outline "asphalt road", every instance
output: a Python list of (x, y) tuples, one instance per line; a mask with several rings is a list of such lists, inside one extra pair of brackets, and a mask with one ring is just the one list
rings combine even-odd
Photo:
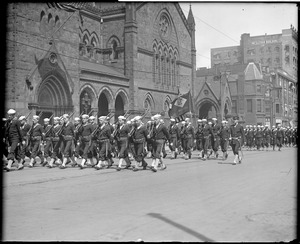
[(49, 169), (45, 167), (24, 168), (20, 171), (3, 172), (3, 220), (2, 241), (9, 241), (112, 241), (142, 241), (238, 242), (267, 242), (290, 241), (296, 239), (297, 163), (297, 148), (284, 148), (280, 151), (244, 151), (244, 158), (242, 164), (232, 165), (233, 156), (231, 151), (227, 160), (213, 159), (204, 161), (197, 159), (197, 152), (193, 153), (192, 159), (186, 160), (180, 157), (175, 160), (164, 159), (168, 169), (154, 173), (150, 170), (143, 170), (136, 172), (129, 170), (117, 171), (113, 168), (98, 171), (92, 168), (81, 170), (77, 168), (68, 168), (63, 170), (58, 168)]

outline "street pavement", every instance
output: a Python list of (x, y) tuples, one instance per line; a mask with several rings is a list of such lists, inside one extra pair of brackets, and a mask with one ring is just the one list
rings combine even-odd
[[(211, 159), (204, 161), (197, 158), (197, 152), (193, 152), (192, 159), (184, 160), (181, 155), (172, 161), (169, 154), (164, 160), (168, 168), (154, 173), (150, 169), (138, 171), (126, 170), (118, 171), (114, 168), (98, 170), (92, 168), (82, 169), (69, 167), (65, 169), (43, 167), (39, 165), (33, 168), (26, 167), (20, 171), (3, 172), (3, 220), (2, 241), (137, 241), (224, 242), (268, 242), (291, 241), (296, 239), (297, 165), (297, 148), (284, 147), (281, 151), (251, 151), (243, 150), (244, 157), (242, 164), (232, 165), (234, 157), (231, 151), (227, 160)], [(151, 165), (151, 159), (145, 160)]]

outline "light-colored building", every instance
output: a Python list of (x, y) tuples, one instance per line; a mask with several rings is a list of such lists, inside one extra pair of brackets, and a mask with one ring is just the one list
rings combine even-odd
[(298, 33), (292, 25), (289, 29), (285, 29), (279, 34), (252, 36), (248, 33), (241, 34), (240, 46), (236, 46), (213, 48), (211, 50), (211, 67), (218, 65), (249, 64), (249, 62), (260, 63), (262, 67), (267, 67), (270, 71), (274, 71), (275, 69), (280, 68), (286, 72), (295, 79), (297, 79), (298, 65)]

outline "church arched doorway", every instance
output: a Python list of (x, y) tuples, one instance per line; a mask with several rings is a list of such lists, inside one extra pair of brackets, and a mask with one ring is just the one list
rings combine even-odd
[(118, 95), (117, 95), (115, 103), (115, 121), (119, 120), (118, 119), (118, 116), (123, 115), (124, 115), (124, 103), (122, 98), (120, 94)]
[(104, 93), (101, 93), (101, 94), (98, 101), (98, 117), (103, 116), (104, 116), (108, 115), (109, 111), (109, 103), (107, 97)]
[(202, 118), (209, 119), (213, 117), (217, 117), (217, 111), (213, 103), (212, 103), (208, 101), (207, 101), (202, 104), (201, 105), (199, 109), (199, 118), (204, 119)]
[(72, 113), (73, 109), (71, 94), (67, 83), (65, 79), (58, 73), (54, 71), (51, 75), (47, 76), (41, 83), (37, 91), (37, 100), (38, 108), (36, 112), (38, 114), (43, 113), (41, 116), (39, 121), (43, 124), (43, 119), (48, 118), (52, 116), (60, 116), (66, 113)]

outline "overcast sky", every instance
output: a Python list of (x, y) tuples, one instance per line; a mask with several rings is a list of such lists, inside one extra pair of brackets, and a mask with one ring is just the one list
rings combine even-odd
[[(196, 29), (196, 46), (197, 54), (196, 58), (197, 62), (196, 68), (203, 67), (211, 68), (210, 57), (210, 49), (213, 48), (231, 46), (239, 46), (240, 38), (243, 33), (248, 33), (252, 36), (257, 36), (266, 34), (278, 34), (282, 33), (282, 29), (289, 29), (291, 24), (298, 30), (298, 11), (296, 3), (209, 3), (192, 2), (192, 11), (195, 19)], [(185, 14), (187, 18), (190, 7), (190, 2), (179, 2), (184, 14)]]

